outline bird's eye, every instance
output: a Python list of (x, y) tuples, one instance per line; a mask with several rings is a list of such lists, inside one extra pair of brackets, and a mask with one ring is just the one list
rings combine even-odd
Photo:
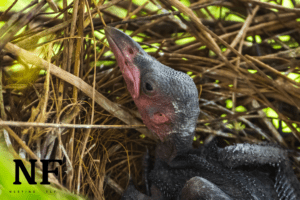
[(152, 91), (153, 89), (154, 88), (150, 85), (152, 84), (150, 84), (147, 82), (146, 81), (145, 87), (147, 91)]
[(151, 76), (151, 74), (147, 74), (144, 76), (142, 76), (141, 84), (141, 88), (144, 94), (148, 96), (154, 96), (156, 94), (157, 90), (157, 85), (154, 83), (156, 83)]

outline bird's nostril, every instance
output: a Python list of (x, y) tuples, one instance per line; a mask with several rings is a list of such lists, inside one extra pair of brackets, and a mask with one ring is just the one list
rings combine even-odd
[(125, 60), (125, 65), (128, 66), (128, 62), (126, 61)]
[(132, 54), (133, 54), (133, 52), (132, 48), (128, 48), (129, 53)]

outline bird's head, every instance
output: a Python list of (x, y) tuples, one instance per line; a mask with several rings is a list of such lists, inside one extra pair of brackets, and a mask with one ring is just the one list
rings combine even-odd
[(186, 138), (190, 138), (194, 133), (198, 116), (200, 112), (198, 100), (198, 91), (192, 79), (187, 74), (175, 70), (160, 63), (154, 58), (150, 56), (142, 49), (140, 45), (127, 35), (116, 28), (106, 27), (105, 30), (109, 44), (115, 56), (124, 78), (128, 89), (142, 117), (144, 123), (161, 141), (165, 141), (170, 134), (179, 134)]

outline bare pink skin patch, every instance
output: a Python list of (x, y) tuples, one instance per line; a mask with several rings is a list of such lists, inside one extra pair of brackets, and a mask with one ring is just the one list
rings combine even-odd
[[(144, 124), (154, 133), (158, 136), (161, 141), (164, 141), (165, 137), (170, 133), (171, 129), (171, 121), (173, 121), (174, 115), (174, 107), (170, 103), (171, 101), (164, 97), (160, 95), (148, 96), (143, 93), (142, 92), (140, 96), (139, 97), (134, 99), (135, 104), (137, 105), (138, 109), (141, 114)], [(152, 114), (151, 109), (154, 108), (155, 110)]]

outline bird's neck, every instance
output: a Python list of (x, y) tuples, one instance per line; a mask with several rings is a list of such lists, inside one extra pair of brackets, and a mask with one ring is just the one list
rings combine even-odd
[(168, 136), (164, 142), (160, 142), (157, 144), (156, 151), (156, 157), (168, 163), (170, 163), (176, 156), (181, 155), (188, 152), (192, 148), (192, 144), (194, 135), (193, 133), (173, 133)]

